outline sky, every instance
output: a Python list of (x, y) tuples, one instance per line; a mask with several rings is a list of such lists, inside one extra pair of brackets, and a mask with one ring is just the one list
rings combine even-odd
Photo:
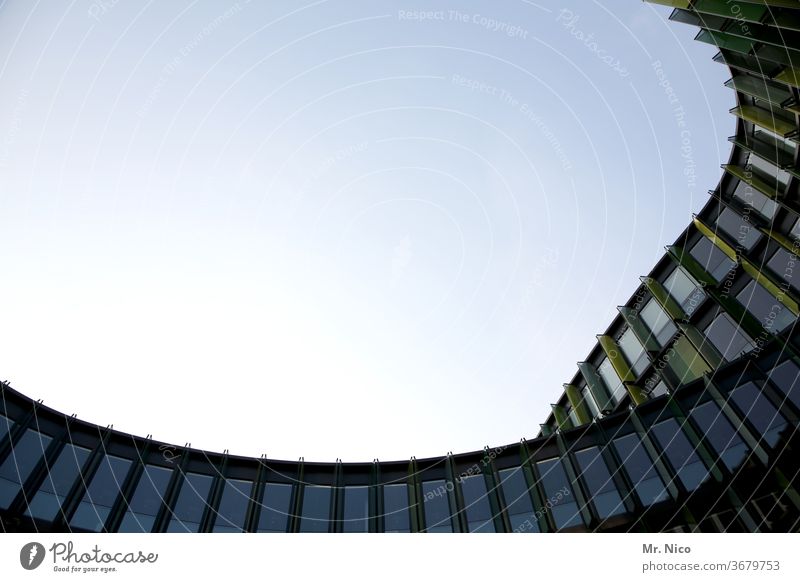
[(28, 396), (87, 421), (169, 442), (236, 454), (322, 461), (420, 458), (533, 439), (556, 399), (622, 304), (716, 186), (735, 126), (726, 68), (712, 61), (713, 47), (692, 40), (697, 29), (667, 20), (669, 9), (637, 1), (448, 1), (390, 2), (381, 0), (240, 2), (98, 0), (57, 3), (0, 0), (0, 377)]

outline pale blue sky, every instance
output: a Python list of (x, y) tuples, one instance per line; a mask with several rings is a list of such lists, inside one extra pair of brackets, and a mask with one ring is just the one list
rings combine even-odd
[(614, 314), (716, 185), (734, 125), (725, 67), (712, 62), (713, 47), (692, 41), (695, 29), (667, 21), (668, 10), (637, 1), (536, 3), (521, 0), (470, 2), (189, 2), (77, 1), (67, 4), (5, 0), (0, 12), (0, 377), (45, 404), (96, 423), (195, 447), (282, 458), (366, 460), (422, 457), (503, 444), (535, 436), (552, 403)]

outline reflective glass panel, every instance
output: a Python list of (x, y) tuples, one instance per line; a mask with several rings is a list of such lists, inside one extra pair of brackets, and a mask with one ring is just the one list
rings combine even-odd
[(680, 428), (679, 424), (674, 418), (670, 418), (654, 425), (650, 430), (666, 456), (684, 487), (688, 491), (694, 491), (708, 476), (708, 471), (686, 435)]
[(464, 502), (469, 532), (476, 532), (483, 533), (495, 531), (492, 515), (491, 506), (487, 494), (485, 479), (483, 475), (472, 475), (462, 479), (461, 486)]
[(343, 521), (342, 527), (344, 532), (367, 532), (369, 528), (369, 488), (366, 486), (352, 486), (344, 488), (344, 498)]
[(755, 280), (751, 280), (736, 296), (738, 301), (751, 313), (758, 319), (764, 328), (771, 333), (779, 333), (794, 322), (795, 316), (788, 308)]
[(264, 490), (263, 499), (261, 506), (258, 526), (257, 531), (262, 532), (287, 532), (292, 492), (292, 485), (281, 483), (267, 483)]
[(690, 250), (690, 254), (703, 268), (708, 273), (718, 282), (722, 281), (736, 264), (706, 237), (701, 237)]
[(786, 397), (790, 401), (797, 407), (800, 408), (800, 367), (791, 360), (787, 360), (771, 370), (769, 377), (771, 381)]
[(300, 532), (326, 532), (329, 530), (331, 491), (331, 487), (327, 486), (310, 485), (306, 485), (304, 489), (300, 527)]
[(106, 455), (102, 460), (70, 522), (71, 526), (97, 532), (102, 529), (110, 511), (120, 493), (131, 464), (130, 460), (110, 455)]
[(625, 512), (626, 510), (607, 466), (601, 455), (599, 447), (589, 447), (575, 453), (575, 458), (580, 470), (580, 475), (587, 487), (592, 502), (598, 515), (602, 519)]
[(214, 532), (242, 532), (245, 524), (245, 520), (249, 503), (252, 486), (252, 481), (230, 479), (225, 481), (225, 484), (219, 506), (215, 518), (213, 529)]
[(383, 486), (383, 496), (384, 506), (383, 510), (384, 532), (410, 532), (408, 488), (406, 484), (391, 484)]
[(622, 335), (618, 343), (624, 354), (627, 360), (637, 377), (641, 375), (647, 367), (649, 363), (647, 356), (643, 347), (635, 335), (632, 329), (628, 328)]
[(678, 330), (672, 321), (666, 313), (654, 299), (650, 299), (645, 305), (640, 312), (640, 317), (647, 325), (650, 330), (652, 335), (656, 340), (659, 346), (664, 346)]
[(800, 292), (800, 265), (798, 262), (798, 257), (779, 246), (769, 260), (767, 264), (770, 269), (777, 275), (779, 284), (788, 283), (796, 292)]
[(213, 480), (212, 476), (193, 473), (187, 473), (181, 486), (179, 494), (173, 510), (173, 515), (168, 527), (168, 532), (198, 532), (206, 506), (206, 502)]
[(499, 470), (502, 491), (512, 531), (520, 533), (540, 532), (538, 521), (535, 515), (528, 485), (521, 467)]
[(545, 496), (545, 503), (550, 509), (556, 528), (561, 529), (582, 525), (583, 523), (575, 497), (560, 460), (555, 459), (536, 462)]
[(731, 391), (730, 398), (738, 407), (742, 413), (750, 422), (759, 434), (769, 446), (774, 446), (780, 441), (780, 434), (788, 424), (786, 420), (753, 382), (747, 382)]
[(718, 405), (714, 401), (710, 401), (693, 408), (690, 414), (691, 419), (696, 422), (704, 436), (727, 468), (732, 471), (736, 469), (747, 456), (749, 449), (731, 423), (722, 413)]
[(85, 448), (67, 444), (63, 448), (56, 461), (52, 466), (25, 513), (39, 519), (51, 520), (55, 519), (65, 498), (76, 481), (80, 474), (81, 469), (90, 455), (90, 450)]
[(731, 361), (737, 358), (741, 355), (753, 349), (753, 344), (749, 337), (743, 332), (739, 328), (727, 313), (720, 313), (708, 326), (704, 332), (706, 336), (726, 361)]
[(665, 288), (687, 315), (691, 315), (696, 309), (705, 300), (705, 294), (701, 287), (680, 267), (676, 267), (663, 284)]
[(430, 481), (423, 481), (422, 486), (423, 504), (426, 526), (425, 531), (430, 533), (453, 532), (453, 527), (451, 521), (448, 486), (444, 480), (434, 480)]
[(619, 404), (626, 394), (626, 389), (613, 367), (613, 366), (608, 358), (604, 358), (597, 370), (607, 387), (614, 403)]
[(730, 241), (734, 243), (734, 246), (739, 246), (750, 251), (762, 236), (753, 224), (729, 208), (725, 208), (720, 214), (716, 222), (718, 227), (727, 234)]
[(164, 495), (172, 475), (172, 469), (150, 465), (145, 466), (119, 528), (118, 532), (148, 532), (152, 531), (155, 519), (162, 504)]
[(52, 439), (48, 436), (28, 428), (13, 444), (11, 451), (0, 467), (0, 508), (7, 509), (18, 493), (32, 471), (41, 460), (45, 450)]
[(664, 485), (637, 434), (630, 434), (613, 440), (614, 446), (637, 494), (643, 505), (647, 506), (653, 503), (665, 500), (669, 497)]

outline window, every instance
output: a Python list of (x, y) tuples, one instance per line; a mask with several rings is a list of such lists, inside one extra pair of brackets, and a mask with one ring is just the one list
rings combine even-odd
[(735, 247), (741, 247), (750, 251), (762, 236), (755, 227), (745, 218), (741, 216), (729, 208), (725, 208), (720, 214), (716, 222), (717, 226), (728, 235), (728, 238), (733, 242)]
[(731, 390), (730, 397), (750, 423), (769, 446), (774, 447), (780, 439), (780, 434), (787, 425), (787, 421), (767, 399), (756, 385), (752, 382), (748, 382)]
[(668, 495), (663, 482), (655, 469), (649, 456), (637, 435), (633, 433), (613, 440), (614, 446), (637, 494), (643, 505), (647, 506), (667, 499)]
[(150, 465), (145, 466), (134, 493), (131, 498), (124, 516), (119, 528), (119, 532), (151, 532), (172, 474), (172, 469)]
[(609, 359), (605, 357), (598, 368), (598, 372), (603, 380), (611, 395), (615, 405), (620, 403), (626, 393), (626, 389), (613, 367)]
[(16, 442), (12, 442), (13, 446), (8, 456), (0, 467), (0, 509), (7, 509), (10, 505), (33, 470), (43, 457), (45, 450), (52, 439), (48, 436), (28, 428)]
[(559, 459), (554, 458), (542, 461), (536, 463), (546, 498), (545, 504), (552, 505), (550, 510), (556, 529), (562, 529), (582, 525), (583, 523), (575, 498), (563, 467)]
[(690, 492), (697, 488), (708, 476), (708, 471), (693, 447), (688, 438), (674, 418), (671, 418), (656, 424), (650, 429), (683, 486), (686, 490)]
[(344, 488), (343, 532), (367, 532), (369, 528), (369, 487), (365, 486), (353, 486)]
[(795, 240), (800, 240), (800, 217), (798, 217), (791, 228), (789, 233), (791, 237)]
[(581, 391), (581, 393), (583, 400), (587, 405), (590, 411), (593, 418), (596, 418), (600, 416), (599, 408), (589, 390), (588, 387), (584, 387)]
[(633, 332), (629, 327), (622, 335), (618, 343), (636, 376), (640, 376), (649, 365), (649, 361), (643, 347)]
[(779, 333), (784, 329), (792, 324), (796, 318), (787, 308), (762, 286), (753, 279), (736, 296), (737, 300), (752, 314), (759, 319), (765, 330), (775, 334)]
[(580, 476), (586, 485), (591, 500), (600, 519), (626, 512), (625, 507), (614, 483), (608, 468), (603, 460), (598, 447), (590, 447), (576, 452), (574, 457), (581, 472)]
[(187, 473), (182, 484), (173, 512), (173, 516), (168, 527), (168, 532), (195, 532), (199, 531), (206, 505), (206, 501), (212, 484), (212, 476), (191, 473)]
[(800, 372), (800, 367), (791, 360), (787, 360), (771, 370), (769, 377), (771, 381), (786, 397), (790, 401), (798, 408), (800, 408)]
[(330, 515), (331, 486), (310, 485), (304, 487), (300, 528), (300, 532), (325, 532), (329, 531)]
[(665, 288), (687, 315), (691, 315), (696, 309), (705, 300), (705, 294), (701, 287), (681, 268), (677, 267), (667, 278), (663, 285)]
[(703, 236), (697, 242), (690, 250), (692, 257), (702, 266), (704, 270), (718, 282), (722, 281), (734, 267), (736, 263), (726, 255), (715, 245), (710, 240)]
[(67, 444), (62, 450), (58, 458), (49, 470), (48, 474), (26, 510), (25, 514), (40, 519), (51, 521), (57, 517), (64, 500), (80, 474), (81, 469), (90, 455), (90, 450), (85, 448)]
[(698, 426), (706, 439), (727, 468), (731, 471), (735, 470), (747, 456), (749, 449), (731, 423), (722, 413), (718, 405), (713, 400), (692, 408), (690, 417)]
[(522, 467), (514, 467), (499, 471), (502, 493), (504, 498), (506, 510), (512, 530), (517, 533), (524, 533), (539, 532), (540, 530), (537, 518), (534, 513), (528, 485)]
[(705, 335), (723, 357), (727, 361), (731, 361), (743, 354), (752, 350), (754, 346), (749, 337), (741, 330), (727, 313), (720, 313), (708, 326), (704, 331)]
[(110, 512), (120, 492), (131, 464), (130, 460), (110, 455), (103, 458), (82, 499), (70, 522), (70, 526), (97, 532), (101, 531)]
[(252, 488), (252, 481), (230, 479), (225, 481), (225, 484), (213, 528), (213, 532), (225, 532), (230, 533), (243, 531)]
[(681, 384), (687, 383), (701, 376), (712, 369), (697, 351), (689, 340), (685, 336), (681, 336), (666, 353), (669, 357), (668, 362), (669, 367), (675, 374)]
[(751, 170), (760, 177), (769, 183), (774, 183), (776, 180), (780, 186), (785, 187), (788, 183), (791, 175), (785, 170), (780, 169), (772, 163), (752, 153), (751, 152), (747, 164), (751, 166)]
[(800, 266), (797, 255), (791, 253), (787, 251), (782, 247), (778, 247), (767, 263), (768, 267), (783, 281), (789, 284), (796, 292), (800, 292)]
[(468, 531), (473, 532), (486, 533), (495, 531), (492, 515), (491, 507), (487, 495), (487, 490), (485, 480), (483, 475), (474, 475), (463, 478), (461, 482), (462, 493), (464, 498), (465, 510), (468, 526)]
[(433, 480), (422, 482), (423, 505), (425, 517), (425, 532), (432, 533), (452, 532), (453, 528), (451, 520), (451, 513), (449, 501), (449, 496), (447, 484), (445, 480)]
[(288, 528), (288, 523), (290, 511), (290, 506), (292, 494), (292, 485), (281, 483), (274, 483), (270, 482), (265, 485), (257, 530), (259, 532), (286, 532)]
[(9, 431), (13, 423), (6, 417), (0, 413), (0, 443), (2, 443), (4, 438)]
[(391, 484), (383, 486), (383, 510), (384, 532), (410, 532), (408, 488), (406, 484)]
[[(773, 218), (779, 205), (771, 199), (743, 181), (740, 181), (737, 186), (733, 194), (734, 197), (769, 221)], [(751, 160), (755, 157), (751, 155)]]
[(672, 321), (666, 313), (654, 299), (650, 299), (641, 310), (639, 314), (641, 318), (646, 324), (659, 345), (663, 347), (677, 331), (677, 329)]

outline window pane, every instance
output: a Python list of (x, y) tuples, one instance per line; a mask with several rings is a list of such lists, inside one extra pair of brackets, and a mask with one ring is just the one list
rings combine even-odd
[(725, 208), (721, 213), (716, 221), (719, 228), (727, 234), (729, 239), (734, 242), (734, 246), (740, 246), (747, 250), (751, 250), (761, 237), (757, 229), (747, 220), (729, 208)]
[(765, 329), (772, 333), (778, 333), (793, 323), (796, 318), (784, 304), (780, 302), (762, 286), (753, 279), (737, 295), (737, 300), (751, 313), (757, 318)]
[(633, 486), (643, 505), (647, 506), (653, 503), (667, 499), (668, 495), (662, 480), (655, 469), (649, 456), (639, 438), (636, 434), (630, 434), (613, 440), (614, 444), (623, 466), (627, 472)]
[(13, 424), (8, 418), (1, 414), (0, 415), (0, 443), (1, 443)]
[(788, 283), (796, 292), (800, 292), (800, 265), (798, 265), (797, 256), (780, 247), (778, 247), (768, 262), (768, 267), (780, 278), (779, 281)]
[(681, 430), (679, 424), (673, 417), (652, 426), (651, 431), (673, 468), (684, 487), (688, 491), (694, 491), (708, 476), (708, 472), (685, 433)]
[(627, 360), (637, 377), (641, 375), (647, 367), (649, 362), (643, 347), (630, 328), (622, 334), (618, 343), (624, 354)]
[(705, 335), (720, 353), (726, 361), (731, 361), (737, 358), (741, 355), (753, 349), (753, 344), (748, 336), (743, 332), (739, 328), (727, 313), (720, 313), (705, 330)]
[(409, 511), (409, 502), (407, 484), (392, 484), (383, 486), (384, 512), (384, 532), (410, 532)]
[(669, 356), (668, 364), (670, 368), (675, 374), (681, 384), (687, 383), (701, 376), (712, 369), (697, 351), (689, 340), (685, 336), (681, 336), (667, 352)]
[(368, 526), (369, 508), (369, 488), (366, 486), (353, 486), (344, 488), (343, 532), (367, 532), (369, 528)]
[(303, 493), (302, 516), (300, 526), (300, 532), (327, 532), (329, 528), (331, 492), (331, 487), (326, 486), (306, 485)]
[(198, 532), (206, 506), (206, 502), (213, 480), (211, 476), (192, 473), (186, 473), (178, 498), (173, 511), (173, 515), (168, 527), (168, 532)]
[(722, 281), (736, 264), (730, 259), (717, 247), (707, 238), (701, 237), (689, 251), (692, 256), (704, 269), (709, 274), (718, 282)]
[(605, 358), (598, 367), (598, 371), (610, 393), (615, 404), (619, 404), (625, 395), (626, 391), (625, 387), (613, 368), (612, 364), (608, 358)]
[[(778, 204), (745, 182), (740, 181), (735, 190), (733, 196), (763, 216), (766, 220), (771, 220), (778, 208)], [(749, 159), (758, 160), (757, 156), (751, 155)]]
[(687, 315), (691, 315), (702, 302), (705, 298), (705, 294), (700, 286), (681, 268), (677, 267), (664, 282), (664, 286), (671, 296), (681, 307)]
[(677, 329), (672, 321), (666, 313), (654, 299), (650, 299), (640, 312), (641, 319), (646, 323), (657, 342), (660, 346), (664, 346), (669, 340), (676, 333)]
[(252, 487), (252, 482), (248, 481), (230, 479), (226, 480), (219, 506), (215, 518), (213, 529), (214, 532), (242, 532), (243, 530)]
[(790, 401), (797, 407), (800, 408), (800, 367), (791, 360), (788, 360), (772, 369), (769, 375), (771, 381), (786, 397)]
[(596, 403), (587, 386), (581, 390), (581, 393), (583, 400), (588, 406), (593, 418), (596, 418), (600, 416), (599, 408)]
[(25, 513), (39, 519), (52, 520), (56, 518), (64, 499), (79, 476), (81, 469), (90, 455), (90, 450), (85, 448), (67, 444), (62, 450), (58, 458), (49, 471)]
[(430, 533), (451, 532), (453, 531), (451, 520), (451, 515), (449, 503), (449, 495), (447, 486), (445, 480), (432, 480), (422, 482), (423, 502), (426, 526), (425, 531)]
[(499, 471), (502, 491), (512, 531), (522, 533), (540, 532), (537, 519), (534, 513), (528, 485), (521, 467), (515, 467)]
[(118, 531), (123, 532), (151, 532), (155, 519), (162, 504), (164, 494), (169, 483), (172, 473), (172, 469), (149, 465), (144, 468)]
[(598, 447), (590, 447), (574, 453), (580, 472), (580, 476), (586, 485), (598, 516), (602, 519), (625, 512), (626, 510), (608, 468), (605, 463)]
[(0, 468), (0, 508), (7, 509), (21, 489), (22, 484), (26, 481), (32, 471), (41, 460), (45, 450), (52, 439), (48, 436), (28, 428), (17, 441), (13, 443), (13, 447)]
[(267, 483), (265, 486), (259, 520), (258, 529), (259, 532), (285, 532), (287, 531), (292, 491), (292, 485), (280, 483)]
[(780, 433), (787, 425), (787, 421), (767, 399), (752, 381), (735, 388), (730, 395), (730, 399), (738, 406), (742, 413), (750, 422), (769, 446), (775, 446), (780, 439)]
[(556, 528), (561, 529), (583, 524), (577, 504), (562, 464), (558, 459), (551, 459), (535, 463), (541, 479), (541, 483), (546, 497), (545, 504), (549, 506)]
[(464, 498), (465, 508), (469, 532), (478, 532), (482, 533), (495, 531), (492, 515), (491, 507), (487, 495), (487, 490), (484, 475), (474, 475), (463, 478), (461, 482), (462, 493)]
[(749, 453), (749, 449), (728, 419), (724, 416), (716, 403), (710, 401), (694, 408), (690, 414), (691, 419), (696, 422), (704, 436), (729, 470), (733, 471), (739, 466)]
[(70, 522), (71, 526), (92, 531), (100, 531), (103, 527), (108, 515), (118, 496), (131, 464), (130, 460), (114, 456), (106, 455), (103, 459), (90, 483), (84, 496)]

